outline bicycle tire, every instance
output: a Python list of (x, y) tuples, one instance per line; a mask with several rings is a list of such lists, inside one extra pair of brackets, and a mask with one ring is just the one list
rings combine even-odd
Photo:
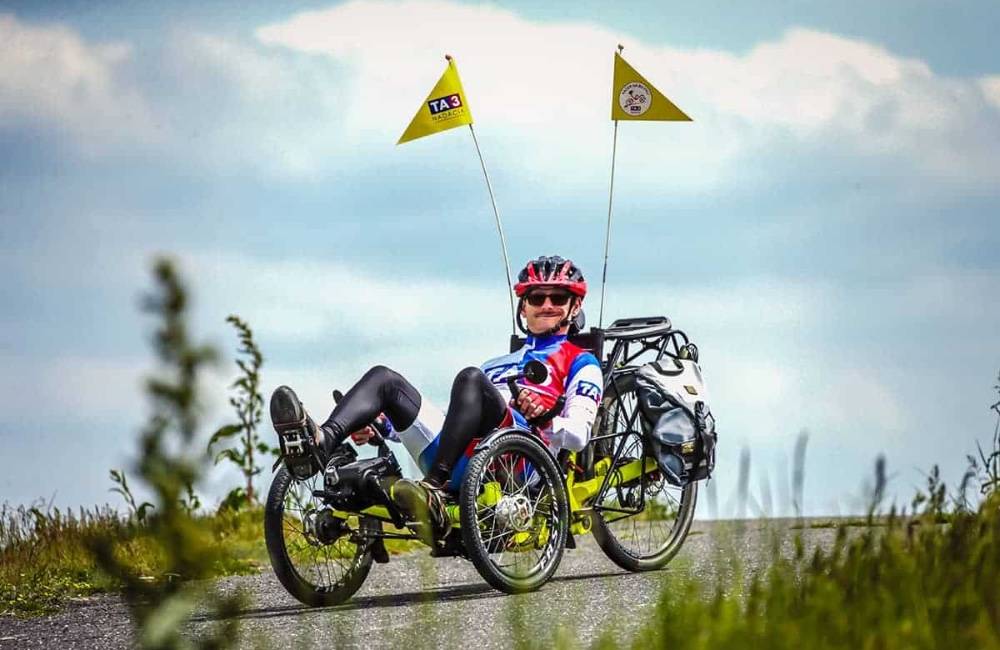
[[(681, 488), (672, 487), (661, 477), (660, 491), (676, 495), (676, 514), (672, 520), (672, 524), (662, 543), (653, 544), (645, 551), (625, 542), (626, 526), (617, 525), (629, 517), (622, 517), (612, 520), (615, 514), (592, 513), (592, 531), (596, 541), (608, 558), (620, 567), (632, 572), (639, 572), (657, 570), (667, 565), (682, 547), (693, 521), (698, 491), (697, 482), (692, 482)], [(621, 433), (629, 422), (633, 423), (630, 434), (623, 440), (619, 438), (600, 441), (605, 444), (604, 455), (594, 450), (586, 456), (590, 470), (600, 456), (609, 456), (614, 444), (632, 445), (642, 450), (644, 456), (646, 447), (643, 437), (634, 375), (621, 375), (607, 387), (603, 401), (602, 417), (596, 424), (594, 430), (596, 435), (608, 435), (612, 433)], [(648, 503), (640, 515), (631, 515), (631, 537), (642, 538), (636, 522), (641, 521), (651, 522), (664, 520), (652, 519), (646, 512), (649, 508)], [(654, 523), (648, 523), (647, 528), (651, 530)], [(645, 515), (647, 520), (636, 519)]]

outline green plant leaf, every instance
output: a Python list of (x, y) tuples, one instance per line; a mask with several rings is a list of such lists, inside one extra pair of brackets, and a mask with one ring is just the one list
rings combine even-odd
[(213, 463), (217, 465), (222, 459), (227, 459), (240, 466), (245, 462), (245, 455), (241, 454), (236, 450), (231, 448), (227, 448), (220, 451), (214, 458)]
[(219, 428), (211, 437), (208, 443), (208, 448), (210, 449), (214, 443), (222, 439), (234, 436), (243, 430), (243, 424), (230, 424)]

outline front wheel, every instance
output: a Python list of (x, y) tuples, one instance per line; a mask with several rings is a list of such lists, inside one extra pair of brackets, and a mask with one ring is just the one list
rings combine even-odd
[(369, 573), (372, 564), (371, 537), (380, 523), (374, 520), (352, 518), (344, 519), (334, 516), (334, 512), (313, 496), (313, 490), (320, 488), (318, 474), (302, 481), (294, 479), (283, 465), (273, 479), (265, 506), (264, 521), (265, 540), (273, 570), (280, 583), (299, 601), (310, 606), (336, 605), (350, 598), (360, 587)]
[[(655, 570), (663, 567), (677, 554), (685, 540), (693, 520), (697, 496), (697, 483), (692, 482), (683, 487), (673, 486), (659, 470), (645, 473), (639, 478), (610, 487), (596, 503), (592, 517), (594, 538), (607, 556), (620, 567), (633, 572)], [(594, 428), (599, 435), (618, 435), (598, 442), (591, 457), (592, 467), (603, 461), (606, 473), (619, 474), (628, 466), (647, 461), (651, 456), (643, 433), (634, 375), (617, 377), (609, 386), (604, 399), (603, 417)]]
[(549, 453), (528, 433), (508, 433), (499, 437), (488, 447), (474, 454), (468, 464), (460, 492), (460, 519), (464, 545), (476, 569), (491, 586), (507, 593), (522, 593), (538, 589), (553, 575), (561, 559), (568, 531), (568, 501), (562, 475)]

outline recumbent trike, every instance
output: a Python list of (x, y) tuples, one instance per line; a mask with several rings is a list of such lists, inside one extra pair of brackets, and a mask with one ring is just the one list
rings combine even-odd
[[(610, 559), (628, 571), (654, 570), (665, 566), (679, 550), (692, 523), (697, 496), (697, 480), (707, 477), (714, 463), (714, 421), (711, 436), (690, 436), (669, 446), (653, 436), (656, 409), (643, 400), (640, 369), (650, 365), (678, 376), (697, 364), (698, 348), (665, 317), (620, 319), (607, 328), (569, 336), (574, 343), (593, 352), (601, 361), (606, 387), (588, 445), (581, 452), (561, 451), (557, 458), (534, 433), (515, 428), (497, 429), (479, 442), (470, 460), (458, 495), (446, 507), (450, 521), (449, 533), (432, 543), (432, 557), (467, 557), (490, 585), (508, 594), (537, 590), (555, 573), (565, 548), (575, 549), (577, 537), (590, 532)], [(373, 564), (389, 562), (386, 540), (418, 540), (421, 523), (408, 520), (389, 498), (389, 485), (402, 474), (394, 453), (382, 437), (377, 438), (378, 453), (374, 458), (358, 459), (356, 450), (346, 443), (337, 449), (326, 471), (293, 472), (308, 455), (320, 460), (304, 424), (279, 435), (281, 454), (265, 505), (265, 538), (272, 566), (281, 584), (301, 602), (314, 606), (339, 604), (353, 595), (365, 580)], [(542, 381), (537, 368), (527, 367), (527, 380)], [(522, 345), (524, 340), (512, 335), (512, 352)], [(603, 358), (604, 345), (611, 344), (611, 351)]]

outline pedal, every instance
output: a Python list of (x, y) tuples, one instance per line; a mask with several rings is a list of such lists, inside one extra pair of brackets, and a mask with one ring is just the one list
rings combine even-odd
[(310, 448), (310, 441), (304, 426), (291, 426), (293, 427), (282, 428), (278, 433), (280, 447), (283, 455), (295, 457), (306, 455)]

